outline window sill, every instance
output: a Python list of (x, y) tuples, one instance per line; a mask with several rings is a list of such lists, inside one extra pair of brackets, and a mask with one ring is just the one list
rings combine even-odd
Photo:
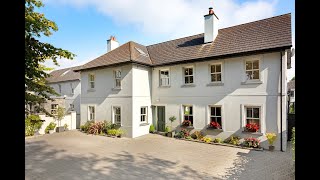
[(254, 132), (242, 131), (242, 133), (247, 134), (257, 135), (262, 136), (264, 134), (260, 132)]
[(211, 82), (206, 85), (207, 86), (224, 86), (224, 83), (220, 82)]
[(140, 126), (144, 126), (151, 125), (149, 123), (141, 123)]
[(87, 92), (95, 92), (95, 89), (88, 89)]
[(112, 88), (112, 91), (120, 91), (122, 89), (120, 88)]
[(223, 132), (223, 129), (218, 129), (211, 127), (207, 127), (207, 131), (208, 130), (212, 131), (210, 130), (214, 131)]
[(170, 88), (172, 86), (159, 86), (159, 88)]
[(183, 88), (186, 87), (195, 87), (197, 85), (193, 84), (184, 84), (180, 86)]
[(191, 129), (195, 129), (194, 128), (193, 126), (186, 126), (180, 125), (181, 128)]
[(241, 82), (241, 85), (245, 85), (256, 84), (260, 84), (264, 83), (260, 80), (251, 80), (249, 81)]

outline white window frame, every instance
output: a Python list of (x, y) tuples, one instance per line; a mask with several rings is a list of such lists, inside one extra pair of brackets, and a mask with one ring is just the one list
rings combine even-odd
[[(110, 108), (112, 108), (112, 114), (111, 112), (112, 116), (112, 123), (115, 124), (122, 126), (122, 116), (123, 118), (122, 113), (122, 106), (118, 105), (114, 105)], [(116, 123), (115, 115), (120, 115), (120, 123)], [(120, 108), (120, 114), (115, 114), (115, 108)]]
[[(168, 69), (160, 69), (159, 72), (159, 86), (162, 87), (169, 87), (171, 83), (170, 82), (170, 70)], [(163, 71), (168, 71), (168, 77), (166, 78), (167, 77), (162, 78), (161, 76), (161, 72)], [(164, 85), (160, 82), (163, 82), (161, 80), (163, 79), (168, 79), (168, 85)]]
[[(121, 83), (122, 77), (122, 70), (120, 69), (116, 69), (113, 71), (114, 81), (114, 89), (121, 89), (122, 85), (122, 81)], [(120, 86), (117, 86), (117, 80), (121, 81), (120, 82)], [(120, 77), (117, 77), (117, 72), (120, 71)]]
[[(140, 109), (140, 123), (148, 123), (148, 106), (141, 106)], [(145, 108), (145, 114), (141, 114), (141, 109), (144, 108)], [(141, 121), (142, 116), (146, 117), (145, 118), (145, 121)]]
[[(89, 73), (88, 76), (88, 86), (89, 88), (88, 89), (95, 89), (95, 74), (91, 73)], [(93, 80), (91, 80), (91, 76), (93, 76)], [(93, 88), (92, 87), (91, 85), (93, 84)]]
[[(59, 106), (58, 104), (51, 104), (51, 112), (52, 115), (56, 115), (57, 114), (57, 110)], [(52, 108), (54, 106), (56, 106), (56, 108)], [(52, 112), (55, 111), (55, 113)]]
[[(183, 74), (183, 84), (186, 85), (191, 85), (195, 84), (195, 67), (193, 66), (185, 66), (182, 68), (183, 72), (182, 70)], [(192, 75), (193, 79), (193, 83), (186, 83), (185, 81), (185, 77), (191, 77)], [(185, 69), (190, 69), (191, 67), (193, 74), (191, 75), (185, 75)]]
[[(261, 64), (262, 66), (261, 61), (262, 63), (261, 58), (257, 57), (250, 57), (252, 58), (247, 58), (245, 61), (244, 66), (245, 80), (246, 82), (257, 81), (261, 81), (262, 78), (261, 77), (262, 73), (261, 75)], [(251, 70), (247, 70), (246, 67), (246, 65), (248, 61), (258, 61), (259, 67), (258, 69), (254, 69), (253, 68), (253, 62), (252, 64), (252, 68)], [(248, 79), (247, 76), (247, 71), (252, 71), (252, 77), (253, 75), (253, 71), (257, 71), (258, 70), (259, 72), (259, 79)]]
[[(87, 113), (88, 115), (87, 119), (88, 117), (88, 121), (92, 121), (91, 120), (95, 121), (96, 119), (96, 106), (94, 105), (88, 105), (87, 111), (88, 109)], [(91, 113), (90, 112), (90, 107), (94, 107), (93, 118), (92, 120), (90, 117)]]
[(221, 124), (221, 128), (224, 132), (225, 130), (225, 126), (226, 128), (225, 124), (224, 111), (223, 105), (222, 105), (211, 104), (207, 106), (208, 110), (206, 111), (208, 112), (207, 117), (207, 125), (209, 125), (211, 121), (211, 107), (220, 107), (221, 109), (221, 122), (220, 126)]
[(254, 104), (241, 104), (241, 123), (243, 131), (247, 123), (247, 117), (246, 110), (247, 112), (247, 107), (250, 107), (259, 108), (260, 112), (259, 110), (260, 123), (259, 125), (260, 127), (257, 133), (265, 134), (265, 116), (264, 118), (265, 113), (265, 109), (263, 104), (258, 104), (252, 103)]
[(194, 105), (190, 104), (182, 104), (181, 107), (181, 111), (180, 122), (180, 126), (184, 120), (184, 111), (185, 109), (184, 108), (185, 106), (192, 107), (192, 115), (191, 115), (193, 118), (192, 126), (195, 127), (194, 124)]
[[(223, 83), (223, 76), (224, 70), (223, 63), (221, 62), (213, 62), (215, 63), (210, 63), (209, 66), (209, 82), (212, 83)], [(214, 73), (211, 72), (211, 66), (217, 66), (215, 65), (220, 65), (221, 67), (221, 73), (220, 71), (221, 77), (221, 81), (212, 81), (211, 75), (214, 74), (220, 74), (216, 72)]]

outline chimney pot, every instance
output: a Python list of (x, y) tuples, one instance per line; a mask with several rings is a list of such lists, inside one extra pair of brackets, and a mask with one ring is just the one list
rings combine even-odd
[(116, 49), (119, 45), (119, 44), (116, 39), (115, 36), (110, 36), (110, 38), (111, 39), (107, 40), (107, 52), (109, 52), (113, 50), (114, 49)]
[(214, 14), (213, 9), (211, 6), (209, 9), (209, 13), (210, 15)]

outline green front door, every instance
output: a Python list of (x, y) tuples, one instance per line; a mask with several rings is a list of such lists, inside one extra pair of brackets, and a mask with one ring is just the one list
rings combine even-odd
[(157, 115), (158, 123), (157, 123), (158, 125), (157, 130), (161, 132), (164, 132), (165, 130), (165, 107), (163, 106), (157, 106)]

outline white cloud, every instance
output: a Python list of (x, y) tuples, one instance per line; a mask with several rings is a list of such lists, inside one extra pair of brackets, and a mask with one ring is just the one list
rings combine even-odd
[(215, 0), (214, 2), (207, 0), (46, 0), (45, 4), (64, 5), (70, 5), (77, 8), (81, 8), (89, 6), (96, 8), (97, 11), (113, 19), (115, 23), (121, 26), (131, 26), (148, 35), (168, 35), (171, 39), (201, 33), (203, 32), (203, 15), (208, 14), (208, 7), (213, 6), (213, 8), (220, 20), (219, 28), (221, 28), (248, 22), (265, 18), (272, 16), (275, 12), (275, 7), (277, 0), (269, 1), (265, 0), (251, 1), (243, 3), (240, 3), (234, 0)]

